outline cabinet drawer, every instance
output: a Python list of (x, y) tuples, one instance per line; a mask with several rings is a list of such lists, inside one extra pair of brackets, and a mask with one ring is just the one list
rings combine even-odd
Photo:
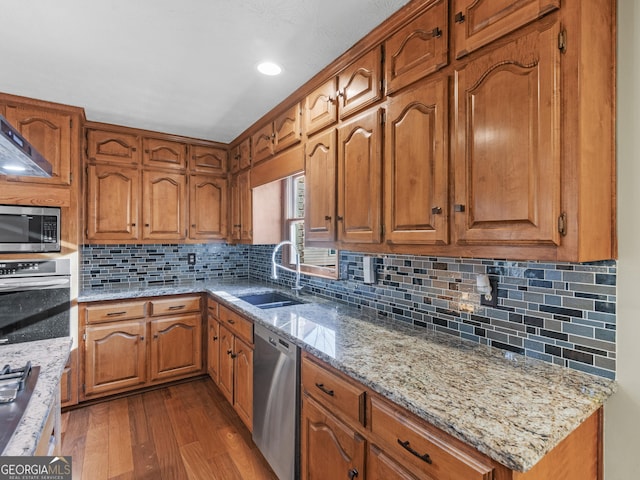
[(230, 330), (236, 335), (252, 345), (254, 344), (253, 335), (253, 322), (245, 318), (239, 314), (223, 306), (219, 306), (219, 320)]
[(86, 323), (91, 324), (116, 321), (130, 319), (141, 318), (145, 316), (145, 302), (127, 302), (121, 303), (114, 303), (95, 305), (88, 305), (86, 308)]
[(200, 298), (198, 295), (193, 297), (171, 298), (155, 299), (150, 302), (150, 316), (157, 316), (180, 313), (192, 312), (196, 312), (200, 310)]
[(493, 467), (487, 462), (472, 456), (455, 445), (446, 438), (444, 433), (437, 435), (381, 400), (371, 397), (371, 430), (381, 441), (384, 450), (404, 464), (416, 467), (421, 471), (434, 478), (447, 478), (453, 480), (489, 480), (493, 478)]
[(304, 356), (302, 360), (301, 380), (304, 391), (327, 407), (332, 411), (338, 410), (346, 417), (364, 425), (365, 421), (364, 409), (365, 403), (365, 393), (363, 388), (352, 384), (323, 367), (313, 362)]

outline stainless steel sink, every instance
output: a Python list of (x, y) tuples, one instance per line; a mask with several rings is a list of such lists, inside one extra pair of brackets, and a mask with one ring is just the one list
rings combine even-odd
[(268, 309), (296, 305), (304, 303), (304, 302), (298, 299), (292, 298), (276, 291), (240, 296), (238, 298), (260, 309)]

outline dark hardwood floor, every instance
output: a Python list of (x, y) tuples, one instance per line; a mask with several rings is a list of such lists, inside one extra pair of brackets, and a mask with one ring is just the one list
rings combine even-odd
[(62, 413), (62, 454), (72, 456), (73, 478), (87, 480), (178, 480), (182, 479), (259, 480), (278, 480), (251, 439), (251, 435), (210, 379), (202, 378), (193, 381), (88, 406)]

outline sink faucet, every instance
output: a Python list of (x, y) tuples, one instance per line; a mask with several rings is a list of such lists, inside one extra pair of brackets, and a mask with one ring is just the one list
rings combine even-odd
[[(300, 257), (299, 252), (295, 244), (289, 240), (285, 240), (276, 245), (272, 253), (272, 273), (271, 278), (276, 279), (278, 278), (277, 271), (278, 268), (287, 271), (297, 274), (296, 275), (295, 285), (291, 288), (297, 292), (298, 292), (303, 288), (300, 284)], [(282, 247), (282, 246), (289, 244), (295, 255), (296, 270), (277, 263), (276, 260), (276, 254)]]

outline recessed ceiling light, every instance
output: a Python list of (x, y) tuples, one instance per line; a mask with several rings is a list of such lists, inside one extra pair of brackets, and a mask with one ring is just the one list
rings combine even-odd
[(273, 76), (280, 74), (282, 72), (282, 68), (278, 65), (272, 62), (261, 62), (257, 67), (258, 71), (264, 75)]

